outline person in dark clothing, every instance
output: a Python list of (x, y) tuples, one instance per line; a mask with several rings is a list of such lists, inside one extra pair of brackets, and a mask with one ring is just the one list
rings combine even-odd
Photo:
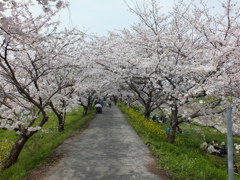
[(183, 133), (182, 129), (178, 126), (177, 125), (176, 132), (178, 134), (182, 134)]
[(226, 146), (224, 142), (222, 142), (221, 145), (220, 150), (219, 148), (220, 153), (222, 156), (227, 155), (227, 150)]
[(152, 121), (156, 121), (157, 119), (157, 115), (155, 113), (152, 118)]
[(96, 110), (96, 113), (101, 114), (102, 112), (102, 106), (99, 101), (95, 106)]

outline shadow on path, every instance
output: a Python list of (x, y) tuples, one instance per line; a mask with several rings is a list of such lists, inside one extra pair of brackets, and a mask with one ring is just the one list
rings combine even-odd
[(58, 148), (58, 151), (64, 154), (64, 158), (54, 167), (49, 170), (45, 179), (50, 180), (125, 180), (157, 180), (161, 179), (159, 176), (148, 171), (146, 165), (154, 162), (154, 159), (150, 157), (150, 153), (148, 149), (127, 122), (120, 111), (117, 106), (112, 106), (112, 108), (106, 107), (103, 108), (103, 114), (98, 114), (95, 119), (91, 121), (89, 128), (82, 134), (66, 141)]

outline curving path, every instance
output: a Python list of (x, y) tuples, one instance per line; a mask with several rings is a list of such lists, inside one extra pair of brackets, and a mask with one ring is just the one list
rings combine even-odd
[(66, 141), (57, 150), (64, 154), (64, 158), (54, 167), (49, 170), (45, 179), (50, 180), (160, 180), (159, 176), (148, 171), (147, 165), (155, 162), (154, 159), (150, 157), (150, 153), (148, 149), (140, 139), (124, 118), (117, 106), (112, 106), (112, 108), (106, 107), (103, 108), (103, 114), (98, 114), (94, 120), (92, 120), (88, 129), (80, 135)]

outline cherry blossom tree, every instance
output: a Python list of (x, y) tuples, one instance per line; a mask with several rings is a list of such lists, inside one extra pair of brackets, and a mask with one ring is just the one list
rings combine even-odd
[(214, 6), (212, 6), (207, 2), (202, 1), (201, 3), (197, 5), (193, 3), (191, 5), (187, 5), (182, 2), (179, 3), (177, 10), (177, 12), (186, 23), (194, 28), (197, 33), (201, 34), (207, 44), (208, 49), (207, 47), (204, 52), (209, 55), (204, 58), (209, 62), (213, 69), (213, 70), (206, 79), (205, 83), (205, 87), (207, 94), (214, 94), (220, 96), (232, 96), (239, 97), (239, 62), (238, 58), (239, 54), (238, 47), (239, 49), (239, 41), (238, 43), (239, 35), (238, 29), (239, 31), (240, 11), (239, 13), (240, 3), (235, 0), (229, 0), (221, 2), (216, 2)]
[(98, 64), (96, 64), (95, 60), (95, 55), (91, 53), (89, 53), (87, 59), (88, 59), (88, 63), (85, 62), (85, 66), (82, 72), (79, 74), (77, 82), (78, 85), (75, 90), (75, 94), (77, 95), (80, 105), (83, 106), (85, 116), (90, 108), (91, 109), (94, 102), (94, 101), (98, 100), (99, 97), (104, 96), (111, 94), (115, 94), (116, 92), (116, 87), (118, 87), (113, 85), (117, 85), (115, 77), (117, 76), (115, 74), (108, 71), (106, 71), (105, 67), (102, 66)]
[(78, 76), (74, 93), (76, 97), (77, 103), (83, 107), (84, 111), (83, 110), (83, 115), (87, 115), (88, 111), (93, 107), (93, 104), (97, 97), (97, 93), (99, 89), (97, 86), (99, 85), (98, 80), (99, 75), (98, 74), (98, 70), (94, 71), (92, 67), (84, 67), (83, 71), (79, 73), (78, 72)]
[[(42, 6), (43, 10), (43, 12), (48, 12), (53, 10), (54, 12), (54, 10), (64, 8), (69, 6), (69, 2), (65, 0), (32, 0), (28, 0), (28, 5), (30, 2), (33, 6), (33, 4), (38, 4)], [(0, 6), (2, 10), (6, 8), (7, 6), (11, 6), (12, 5), (17, 6), (18, 3), (22, 3), (16, 0), (5, 0), (0, 3)]]
[[(232, 27), (235, 31), (239, 28), (235, 25), (235, 21), (229, 21), (230, 17), (237, 21), (239, 15), (236, 7), (236, 2), (231, 5), (232, 1), (227, 1), (223, 6), (225, 14), (222, 16), (212, 16), (204, 3), (202, 9), (199, 9), (197, 5), (192, 8), (181, 1), (169, 15), (165, 16), (161, 13), (161, 9), (157, 1), (153, 0), (149, 5), (145, 4), (142, 8), (138, 5), (131, 9), (134, 13), (138, 15), (141, 21), (141, 26), (134, 26), (132, 29), (136, 32), (137, 36), (142, 36), (146, 43), (141, 42), (142, 46), (145, 45), (153, 54), (151, 59), (155, 58), (159, 62), (155, 63), (157, 69), (152, 77), (155, 81), (163, 90), (166, 96), (167, 103), (171, 110), (171, 130), (168, 137), (169, 142), (174, 143), (176, 126), (183, 121), (200, 115), (199, 110), (191, 114), (186, 115), (187, 117), (179, 119), (179, 109), (185, 104), (191, 102), (194, 98), (209, 95), (225, 96), (231, 94), (239, 95), (239, 89), (236, 83), (239, 79), (239, 61), (235, 57), (232, 52), (229, 54), (226, 50), (222, 48), (223, 44), (222, 40), (216, 37), (229, 38), (230, 42), (238, 36), (230, 31)], [(237, 43), (232, 47), (234, 52), (237, 46)], [(226, 17), (226, 22), (218, 22)], [(234, 15), (227, 15), (231, 10)], [(225, 58), (231, 54), (232, 58)], [(146, 41), (151, 38), (153, 41)], [(181, 5), (186, 7), (182, 9)], [(148, 29), (147, 34), (145, 29)], [(236, 40), (232, 42), (238, 42)]]
[(159, 88), (157, 89), (152, 83), (149, 79), (140, 77), (137, 77), (133, 78), (127, 82), (126, 83), (130, 89), (135, 95), (136, 98), (144, 108), (144, 116), (147, 118), (149, 118), (151, 112), (160, 107), (164, 102), (164, 94), (163, 94), (161, 89)]
[(58, 88), (65, 84), (71, 83), (70, 87), (62, 89), (52, 98), (49, 105), (58, 118), (59, 125), (58, 130), (63, 132), (64, 128), (64, 125), (66, 113), (67, 112), (71, 111), (71, 109), (76, 107), (76, 98), (74, 98), (74, 94), (77, 78), (80, 72), (82, 71), (81, 58), (79, 55), (81, 53), (81, 49), (84, 43), (85, 34), (74, 29), (70, 31), (67, 30), (63, 32), (56, 33), (54, 38), (51, 39), (51, 44), (49, 44), (49, 48), (53, 48), (50, 50), (56, 53), (52, 53), (51, 61), (56, 61), (55, 69), (51, 71), (51, 75), (52, 79), (48, 81), (48, 85), (55, 84)]
[(51, 72), (61, 69), (61, 67), (57, 66), (61, 58), (56, 58), (59, 53), (54, 51), (54, 48), (49, 49), (51, 38), (55, 38), (55, 35), (58, 22), (51, 21), (52, 18), (58, 11), (53, 11), (37, 16), (32, 14), (30, 10), (31, 1), (27, 1), (15, 3), (12, 1), (7, 4), (2, 5), (1, 14), (0, 37), (1, 41), (0, 56), (0, 79), (1, 83), (0, 116), (0, 128), (7, 130), (13, 130), (17, 132), (18, 138), (14, 144), (9, 155), (4, 164), (4, 168), (7, 168), (16, 162), (21, 151), (28, 139), (41, 129), (41, 128), (48, 120), (48, 116), (46, 109), (52, 99), (59, 91), (72, 85), (71, 80), (60, 85), (55, 83), (50, 84), (48, 83), (54, 80)]
[[(141, 21), (137, 25), (133, 26), (131, 31), (127, 30), (122, 30), (122, 35), (110, 34), (107, 45), (104, 46), (104, 42), (101, 43), (101, 48), (108, 48), (107, 53), (101, 59), (105, 60), (102, 66), (108, 66), (105, 64), (109, 64), (110, 70), (120, 75), (134, 92), (145, 107), (145, 115), (148, 116), (154, 108), (158, 108), (161, 104), (166, 103), (171, 107), (172, 111), (172, 131), (169, 136), (170, 142), (174, 142), (175, 133), (178, 122), (178, 107), (189, 101), (188, 95), (192, 97), (194, 93), (189, 93), (187, 92), (192, 91), (196, 84), (198, 74), (206, 72), (204, 68), (199, 69), (197, 74), (197, 69), (191, 69), (196, 65), (200, 65), (193, 58), (197, 59), (200, 56), (202, 56), (202, 52), (197, 53), (193, 56), (192, 52), (199, 47), (199, 43), (195, 42), (197, 38), (190, 41), (191, 39), (190, 29), (177, 21), (177, 17), (171, 19), (172, 16), (164, 15), (160, 13), (160, 9), (155, 0), (151, 2), (149, 10), (145, 5), (143, 10), (138, 7), (132, 11), (139, 16)], [(167, 31), (166, 29), (171, 29), (171, 31)], [(199, 96), (200, 92), (201, 91), (197, 91)]]
[[(215, 43), (209, 42), (201, 26), (205, 25), (208, 27), (213, 27), (209, 23), (198, 21), (199, 15), (187, 14), (193, 9), (181, 9), (181, 3), (176, 5), (173, 11), (166, 15), (161, 13), (161, 9), (157, 1), (152, 0), (150, 4), (138, 5), (130, 9), (139, 17), (140, 22), (132, 27), (131, 30), (124, 30), (120, 33), (110, 33), (108, 37), (98, 38), (96, 43), (97, 50), (93, 52), (98, 56), (98, 64), (100, 64), (108, 70), (116, 74), (131, 85), (129, 80), (138, 79), (136, 80), (145, 79), (144, 85), (151, 83), (155, 89), (160, 89), (165, 97), (162, 101), (170, 107), (171, 113), (171, 129), (168, 139), (170, 143), (174, 143), (176, 128), (180, 123), (201, 115), (200, 110), (180, 117), (179, 110), (186, 104), (191, 103), (193, 99), (208, 95), (212, 95), (216, 88), (220, 93), (222, 81), (218, 81), (218, 86), (214, 85), (214, 79), (221, 78), (226, 84), (227, 80), (226, 71), (223, 73), (222, 69), (226, 69), (227, 62), (216, 68), (216, 60), (219, 61), (219, 56), (214, 56), (221, 52), (216, 54), (216, 50), (212, 51), (211, 46)], [(231, 87), (225, 86), (232, 93), (238, 93), (238, 72), (236, 66), (234, 72), (234, 82)], [(231, 60), (229, 64), (238, 65), (236, 60)], [(201, 27), (200, 30), (195, 27)]]
[(204, 52), (209, 55), (205, 57), (208, 62), (214, 69), (206, 76), (205, 80), (202, 85), (207, 94), (211, 96), (215, 96), (219, 98), (222, 98), (223, 102), (221, 106), (225, 107), (231, 105), (234, 109), (235, 113), (233, 117), (234, 125), (234, 132), (239, 134), (239, 128), (237, 128), (239, 123), (238, 113), (239, 111), (239, 93), (240, 95), (239, 86), (240, 78), (239, 74), (240, 70), (239, 65), (240, 62), (238, 58), (239, 56), (239, 31), (240, 13), (239, 15), (240, 4), (238, 1), (232, 0), (226, 0), (228, 1), (216, 2), (213, 7), (209, 2), (201, 2), (198, 6), (193, 3), (191, 5), (187, 5), (182, 2), (179, 3), (178, 10), (178, 14), (185, 20), (186, 24), (188, 24), (195, 28), (195, 30), (203, 36), (206, 43), (208, 47)]
[(97, 96), (96, 91), (94, 89), (90, 89), (90, 88), (88, 89), (84, 92), (79, 93), (79, 97), (78, 101), (80, 105), (84, 108), (84, 110), (83, 114), (86, 115), (87, 115), (87, 114), (89, 110), (90, 109), (92, 108), (94, 101), (95, 99), (96, 101)]
[[(162, 101), (161, 96), (161, 92), (160, 88), (156, 88), (152, 83), (150, 78), (151, 74), (155, 71), (155, 66), (153, 60), (149, 57), (151, 57), (151, 52), (143, 46), (138, 45), (139, 37), (133, 36), (136, 34), (131, 34), (129, 31), (125, 30), (121, 33), (110, 33), (108, 37), (99, 37), (95, 38), (93, 44), (94, 44), (92, 48), (95, 56), (95, 63), (99, 65), (116, 79), (114, 84), (120, 84), (115, 86), (118, 87), (121, 92), (124, 90), (120, 88), (123, 88), (124, 86), (127, 93), (121, 93), (126, 94), (124, 98), (128, 104), (132, 103), (129, 101), (138, 101), (143, 105), (146, 117), (149, 117), (150, 113), (161, 105)], [(149, 63), (144, 64), (144, 60), (149, 60)], [(115, 91), (116, 95), (118, 93), (116, 89)], [(149, 64), (152, 63), (152, 66)]]

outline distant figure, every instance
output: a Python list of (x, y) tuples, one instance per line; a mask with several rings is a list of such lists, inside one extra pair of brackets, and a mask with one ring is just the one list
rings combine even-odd
[(220, 152), (222, 156), (227, 155), (227, 148), (224, 142), (221, 143)]
[(101, 114), (102, 112), (102, 104), (101, 106), (100, 102), (99, 102), (95, 105), (96, 111), (97, 114)]
[(235, 163), (234, 166), (234, 172), (240, 174), (240, 164)]
[(215, 149), (219, 150), (220, 148), (218, 144), (218, 142), (219, 141), (216, 140), (212, 141), (212, 142)]
[(182, 129), (178, 126), (177, 125), (176, 132), (178, 134), (182, 134), (183, 133)]
[(162, 115), (160, 118), (160, 120), (163, 122), (161, 123), (166, 123), (167, 119), (166, 115)]
[(169, 133), (171, 129), (172, 128), (167, 128), (165, 131), (167, 132), (165, 133)]
[(108, 97), (106, 101), (108, 106), (111, 108), (111, 99)]
[(211, 154), (221, 156), (222, 158), (222, 155), (219, 150), (218, 150), (214, 148), (214, 144), (212, 141), (211, 143), (207, 149), (207, 152)]
[(212, 154), (218, 151), (214, 148), (214, 145), (212, 141), (207, 149), (207, 152), (211, 154)]
[(156, 121), (157, 119), (157, 115), (155, 113), (152, 118), (152, 121)]

